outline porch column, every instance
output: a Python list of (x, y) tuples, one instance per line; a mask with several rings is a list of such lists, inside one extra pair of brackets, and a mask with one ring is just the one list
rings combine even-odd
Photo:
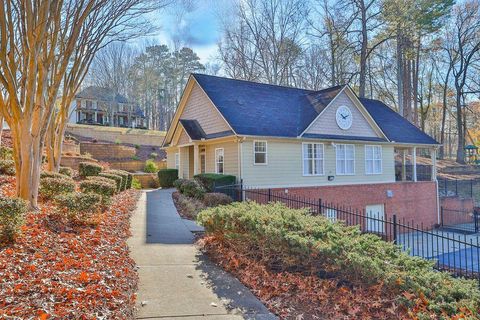
[(437, 151), (436, 148), (433, 148), (431, 151), (432, 169), (431, 175), (431, 179), (432, 181), (436, 181), (437, 177), (436, 163), (437, 163), (436, 159), (436, 155)]
[(412, 155), (413, 163), (413, 181), (416, 182), (417, 180), (417, 170), (416, 153), (416, 147), (413, 147)]
[(405, 181), (407, 180), (406, 171), (406, 149), (402, 149), (402, 168), (401, 177), (401, 181)]
[(194, 165), (194, 175), (200, 174), (199, 173), (199, 146), (198, 144), (194, 144), (194, 157), (193, 161)]

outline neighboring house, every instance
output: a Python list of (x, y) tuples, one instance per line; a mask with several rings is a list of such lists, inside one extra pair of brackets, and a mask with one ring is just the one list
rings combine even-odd
[(113, 89), (91, 86), (79, 92), (75, 97), (75, 101), (71, 108), (70, 122), (74, 123), (110, 126), (118, 127), (147, 128), (147, 123), (145, 115), (139, 107), (133, 103), (129, 102), (127, 98), (117, 93)]
[[(180, 178), (192, 178), (196, 173), (211, 172), (235, 175), (238, 181), (249, 187), (271, 188), (277, 191), (308, 198), (312, 198), (365, 210), (384, 216), (394, 214), (401, 217), (432, 225), (438, 222), (438, 201), (436, 180), (435, 157), (439, 143), (378, 100), (359, 99), (347, 84), (317, 91), (264, 84), (192, 73), (189, 79), (177, 111), (165, 139), (164, 146), (167, 152), (167, 167), (178, 169)], [(417, 181), (416, 153), (419, 149), (423, 152), (429, 152), (432, 157), (432, 166), (427, 176), (429, 181)], [(395, 154), (403, 155), (403, 163), (396, 171)], [(412, 153), (413, 166), (405, 164), (405, 152)]]

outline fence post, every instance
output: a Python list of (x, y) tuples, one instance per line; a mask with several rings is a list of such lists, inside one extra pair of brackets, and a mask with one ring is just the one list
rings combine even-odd
[(268, 192), (268, 202), (271, 202), (271, 190), (269, 187)]
[(440, 209), (441, 215), (441, 225), (443, 228), (444, 224), (444, 209), (442, 205)]
[(476, 234), (479, 230), (477, 229), (479, 229), (478, 226), (478, 213), (476, 209), (474, 207), (473, 217), (474, 215), (474, 224), (475, 232)]
[(396, 244), (397, 244), (397, 218), (396, 214), (393, 214), (393, 243)]
[(471, 196), (473, 199), (473, 181), (474, 180), (470, 179), (470, 190)]
[(458, 180), (456, 177), (455, 182), (455, 190), (456, 192), (455, 193), (457, 197), (458, 195)]
[(322, 214), (321, 211), (322, 213), (321, 209), (322, 205), (322, 201), (319, 197), (318, 202), (318, 215), (320, 215)]

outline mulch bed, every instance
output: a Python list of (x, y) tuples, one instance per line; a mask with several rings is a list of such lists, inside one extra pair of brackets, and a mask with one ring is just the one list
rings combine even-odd
[(356, 287), (344, 286), (340, 279), (322, 279), (316, 276), (304, 275), (299, 273), (281, 272), (275, 272), (267, 269), (264, 265), (244, 255), (237, 253), (235, 249), (229, 246), (228, 242), (214, 236), (206, 236), (197, 242), (214, 262), (235, 276), (255, 294), (266, 306), (269, 310), (283, 319), (405, 319), (410, 318), (406, 310), (397, 303), (395, 295), (386, 291), (382, 284), (367, 287)]
[[(114, 197), (112, 206), (101, 214), (100, 223), (95, 227), (77, 227), (56, 232), (51, 226), (49, 214), (53, 209), (51, 204), (43, 203), (39, 211), (30, 213), (26, 216), (26, 224), (22, 229), (22, 234), (14, 244), (0, 249), (0, 318), (29, 319), (37, 318), (44, 319), (133, 319), (138, 276), (135, 270), (135, 263), (130, 257), (126, 241), (130, 234), (130, 218), (139, 196), (139, 192), (135, 190), (128, 190)], [(12, 178), (0, 177), (0, 195), (13, 195), (14, 190)]]
[(206, 208), (202, 201), (192, 198), (187, 197), (183, 195), (177, 191), (172, 193), (172, 198), (177, 211), (182, 218), (190, 220), (195, 220), (198, 213), (202, 210)]

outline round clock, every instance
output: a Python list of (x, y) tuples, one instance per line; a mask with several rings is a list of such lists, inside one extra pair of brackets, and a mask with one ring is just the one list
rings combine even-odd
[(343, 130), (347, 130), (351, 127), (353, 119), (352, 113), (350, 109), (346, 106), (341, 105), (343, 106), (339, 106), (336, 112), (336, 121), (338, 126)]

